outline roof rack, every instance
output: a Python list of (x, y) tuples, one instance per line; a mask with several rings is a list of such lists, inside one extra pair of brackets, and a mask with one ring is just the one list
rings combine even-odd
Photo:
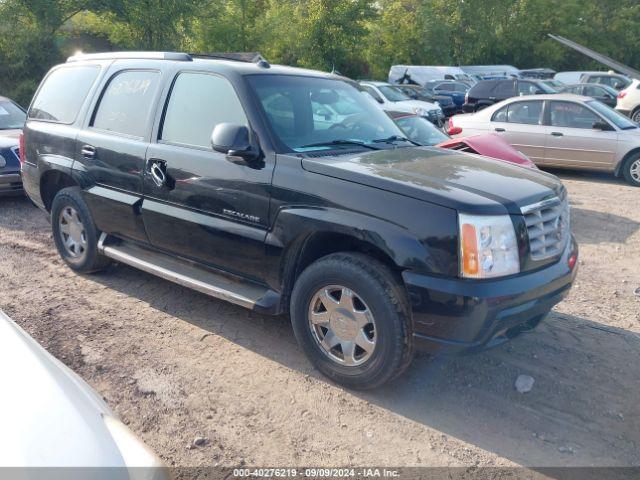
[(94, 53), (88, 54), (80, 53), (72, 56), (67, 59), (67, 62), (72, 62), (90, 60), (105, 60), (128, 59), (143, 59), (162, 60), (185, 61), (191, 61), (193, 60), (192, 56), (186, 53), (176, 52), (154, 52), (132, 51), (130, 52), (112, 52)]
[(249, 63), (254, 63), (263, 68), (270, 68), (269, 62), (258, 52), (215, 52), (211, 53), (190, 53), (191, 57), (198, 58), (213, 59), (228, 60)]

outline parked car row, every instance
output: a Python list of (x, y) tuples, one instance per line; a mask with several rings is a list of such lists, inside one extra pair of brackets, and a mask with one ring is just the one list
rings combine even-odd
[(21, 130), (26, 118), (26, 114), (24, 110), (14, 102), (9, 99), (4, 97), (0, 97), (0, 196), (22, 194), (22, 182), (20, 176), (19, 149), (19, 137)]
[(514, 97), (471, 114), (454, 116), (449, 121), (449, 129), (457, 136), (484, 134), (490, 132), (497, 133), (513, 146), (532, 159), (537, 165), (608, 171), (617, 176), (623, 176), (631, 185), (640, 186), (640, 130), (637, 123), (593, 98), (568, 94), (554, 94), (518, 97)]

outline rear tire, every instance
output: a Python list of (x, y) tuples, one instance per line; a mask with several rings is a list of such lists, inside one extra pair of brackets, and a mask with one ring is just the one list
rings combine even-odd
[(54, 198), (51, 211), (51, 219), (53, 238), (60, 255), (67, 265), (73, 270), (84, 273), (89, 273), (102, 270), (111, 263), (110, 259), (99, 254), (97, 247), (98, 239), (100, 234), (86, 203), (81, 195), (79, 187), (68, 187), (59, 191)]
[(626, 160), (622, 167), (622, 172), (625, 179), (629, 184), (636, 187), (640, 187), (640, 154), (637, 153), (632, 156)]
[(385, 265), (375, 259), (359, 253), (338, 253), (321, 258), (303, 271), (294, 286), (290, 307), (293, 329), (299, 345), (316, 368), (335, 382), (353, 389), (374, 389), (402, 374), (410, 364), (413, 357), (413, 349), (410, 310), (404, 289), (401, 283)]
[(637, 123), (640, 123), (640, 107), (637, 107), (631, 114), (630, 116), (631, 120)]

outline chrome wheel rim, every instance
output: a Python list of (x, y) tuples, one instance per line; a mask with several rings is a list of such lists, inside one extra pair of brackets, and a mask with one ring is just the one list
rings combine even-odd
[(87, 240), (85, 228), (76, 210), (71, 206), (66, 206), (61, 211), (58, 219), (59, 225), (59, 230), (62, 243), (66, 252), (71, 258), (78, 259), (84, 256), (87, 250)]
[(640, 183), (640, 158), (638, 159), (637, 159), (631, 164), (630, 169), (630, 174), (634, 181)]
[(333, 361), (342, 365), (355, 366), (365, 363), (371, 356), (376, 348), (377, 334), (374, 318), (365, 302), (353, 291), (341, 285), (329, 285), (318, 290), (311, 299), (308, 316), (310, 329), (315, 340), (325, 354)]

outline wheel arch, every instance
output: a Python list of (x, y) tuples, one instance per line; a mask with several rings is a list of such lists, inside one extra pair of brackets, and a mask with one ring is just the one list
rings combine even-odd
[(272, 277), (269, 282), (283, 292), (283, 302), (286, 304), (296, 280), (304, 269), (320, 258), (333, 253), (342, 252), (357, 252), (366, 254), (387, 266), (402, 283), (401, 272), (419, 266), (419, 260), (428, 258), (426, 247), (416, 238), (411, 237), (404, 229), (385, 221), (354, 212), (333, 209), (291, 208), (279, 212), (274, 229), (267, 237), (267, 246), (278, 250), (279, 254), (273, 255), (277, 260), (272, 266)]
[(615, 176), (617, 177), (621, 176), (623, 167), (629, 159), (640, 155), (640, 147), (636, 147), (625, 154), (625, 155), (618, 163), (614, 171)]
[(61, 190), (68, 187), (79, 186), (77, 182), (73, 178), (70, 172), (65, 171), (58, 169), (49, 169), (43, 173), (40, 182), (40, 195), (43, 203), (47, 211), (50, 212), (56, 194)]

